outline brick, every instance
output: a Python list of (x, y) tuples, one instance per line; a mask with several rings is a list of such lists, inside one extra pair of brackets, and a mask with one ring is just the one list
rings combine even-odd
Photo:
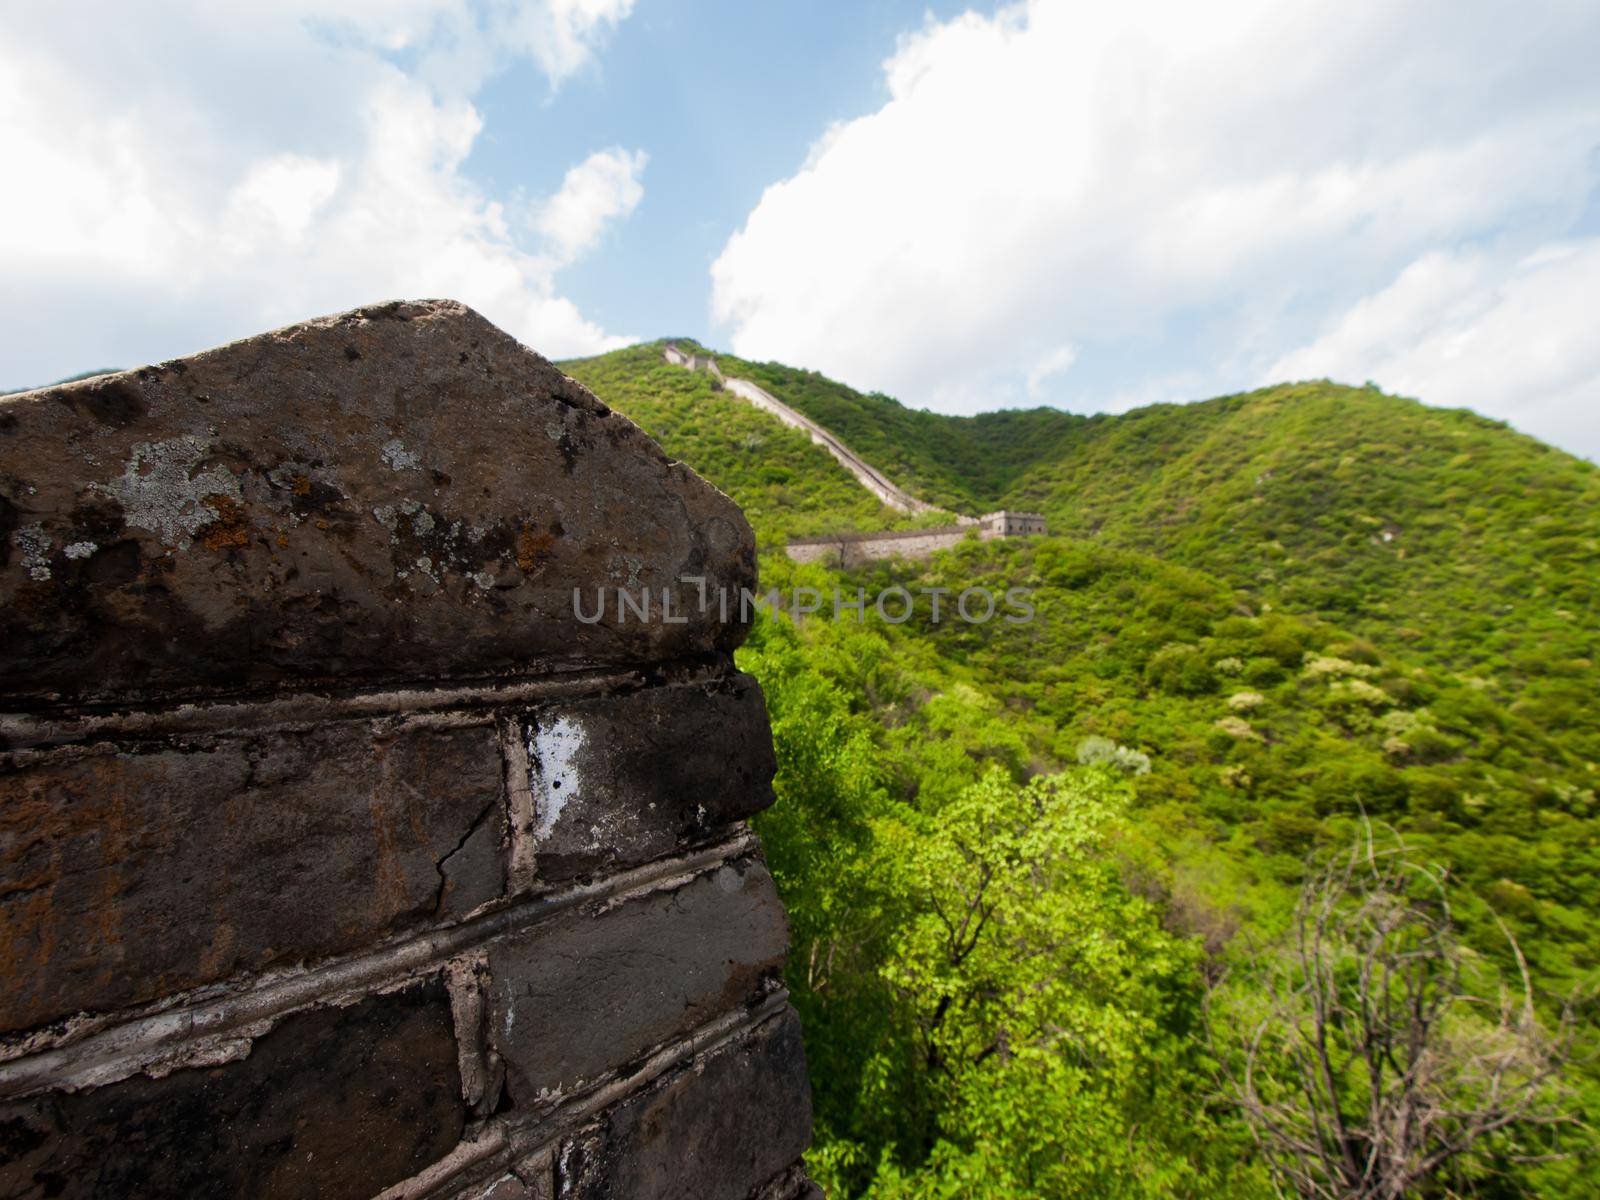
[(498, 740), (492, 726), (446, 728), (403, 722), (345, 722), (309, 730), (64, 753), (0, 773), (0, 978), (0, 1031), (28, 1028), (82, 1010), (115, 1009), (274, 964), (357, 949), (396, 929), (455, 916), (502, 891), (502, 771)]
[(459, 1142), (467, 1114), (460, 1093), (448, 998), (438, 982), (353, 1004), (292, 1015), (257, 1040), (246, 1058), (218, 1066), (181, 1070), (160, 1079), (134, 1078), (86, 1092), (53, 1095), (0, 1105), (0, 1195), (10, 1198), (179, 1197), (367, 1198), (446, 1155)]
[(647, 1051), (727, 1011), (758, 1000), (781, 967), (787, 943), (787, 923), (768, 871), (758, 860), (746, 859), (724, 865), (672, 890), (654, 893), (591, 913), (582, 911), (490, 947), (489, 1032), (492, 1047), (506, 1063), (508, 1091), (515, 1104), (526, 1105), (547, 1091), (569, 1092), (623, 1067)]
[(748, 675), (739, 674), (709, 683), (656, 687), (625, 695), (545, 708), (530, 715), (529, 764), (534, 806), (535, 871), (544, 883), (618, 869), (664, 855), (684, 844), (700, 840), (772, 804), (775, 764), (770, 727), (759, 685)]
[[(710, 594), (755, 586), (755, 538), (736, 505), (544, 359), (464, 306), (446, 300), (385, 304), (307, 322), (171, 362), (0, 399), (0, 693), (36, 699), (105, 697), (201, 688), (468, 679), (511, 672), (654, 662), (733, 649), (748, 627), (699, 608), (699, 577)], [(657, 609), (667, 588), (681, 623), (623, 617), (615, 588), (648, 589)], [(597, 587), (614, 600), (596, 624), (577, 619), (574, 588), (593, 606)]]
[(811, 1108), (798, 1016), (786, 1008), (747, 1035), (660, 1079), (648, 1089), (609, 1110), (603, 1120), (579, 1134), (559, 1153), (559, 1194), (566, 1200), (743, 1200), (798, 1162), (810, 1142)]

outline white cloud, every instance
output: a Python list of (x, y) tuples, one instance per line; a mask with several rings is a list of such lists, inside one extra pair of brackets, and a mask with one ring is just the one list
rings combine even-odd
[(1075, 346), (1067, 344), (1051, 349), (1039, 359), (1027, 376), (1026, 383), (1026, 391), (1029, 397), (1037, 399), (1044, 394), (1046, 382), (1068, 370), (1077, 358), (1078, 352)]
[[(1254, 383), (1267, 367), (1429, 252), (1464, 245), (1493, 246), (1489, 269), (1505, 270), (1537, 246), (1566, 236), (1597, 183), (1592, 151), (1600, 141), (1600, 7), (1553, 0), (1517, 7), (1465, 0), (1443, 22), (1435, 5), (1374, 0), (1315, 0), (1288, 8), (1268, 0), (1134, 0), (1118, 6), (1035, 0), (986, 17), (969, 13), (909, 35), (883, 69), (888, 98), (876, 112), (830, 127), (796, 174), (769, 187), (712, 267), (712, 311), (741, 355), (792, 360), (930, 407), (967, 412), (1036, 391), (1080, 408), (1117, 407), (1128, 394), (1166, 400), (1173, 380), (1220, 392)], [(1063, 342), (1079, 351), (1070, 373), (1037, 372)], [(1478, 390), (1475, 402), (1505, 412), (1507, 398)]]
[(558, 255), (463, 169), (483, 125), (473, 93), (516, 54), (535, 59), (553, 88), (590, 63), (608, 31), (627, 15), (632, 0), (330, 0), (257, 3), (166, 0), (161, 4), (9, 7), (0, 22), (0, 161), (7, 163), (8, 186), (0, 192), (0, 313), (9, 331), (0, 353), (0, 384), (22, 385), (98, 365), (132, 365), (306, 316), (394, 296), (448, 296), (463, 300), (547, 355), (591, 352), (628, 342), (602, 329), (559, 294), (556, 273), (598, 242), (609, 223), (626, 217), (639, 202), (643, 154), (605, 150), (573, 169), (580, 180), (600, 176), (584, 193), (561, 189)]
[(224, 224), (226, 240), (240, 248), (258, 239), (296, 243), (303, 240), (317, 213), (337, 192), (342, 172), (339, 160), (316, 159), (285, 152), (254, 164), (243, 180), (231, 190)]
[(644, 196), (640, 178), (647, 160), (646, 153), (614, 147), (594, 153), (568, 171), (558, 192), (541, 206), (534, 223), (544, 237), (556, 262), (567, 264), (594, 248), (609, 225), (631, 213)]
[(497, 35), (536, 59), (554, 84), (558, 84), (588, 64), (601, 37), (630, 14), (634, 0), (553, 0), (537, 5), (507, 3), (502, 0), (496, 7), (502, 18)]
[(1378, 381), (1389, 390), (1472, 408), (1504, 418), (1526, 431), (1600, 459), (1600, 346), (1595, 305), (1600, 295), (1600, 236), (1546, 246), (1509, 263), (1477, 250), (1432, 252), (1409, 265), (1390, 285), (1348, 308), (1312, 343), (1279, 358), (1264, 374), (1266, 380), (1324, 377)]

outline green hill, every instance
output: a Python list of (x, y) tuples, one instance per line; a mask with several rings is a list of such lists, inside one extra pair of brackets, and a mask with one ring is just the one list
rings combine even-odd
[(906, 524), (904, 516), (877, 501), (835, 460), (803, 434), (721, 391), (709, 375), (690, 372), (663, 361), (660, 342), (560, 364), (564, 370), (594, 391), (605, 402), (639, 424), (673, 456), (682, 459), (739, 503), (764, 546), (780, 544), (789, 538), (849, 529), (884, 529)]
[[(818, 1106), (818, 1170), (837, 1195), (966, 1195), (952, 1179), (984, 1178), (991, 1194), (1270, 1195), (1236, 1121), (1213, 1105), (1195, 1031), (1201, 982), (1280, 934), (1305, 855), (1345, 843), (1363, 817), (1390, 824), (1458, 881), (1457, 910), (1473, 952), (1511, 972), (1501, 925), (1513, 931), (1547, 995), (1595, 981), (1600, 963), (1600, 470), (1469, 412), (1434, 409), (1376, 391), (1316, 382), (1090, 419), (1044, 410), (958, 419), (912, 410), (802, 371), (717, 356), (725, 372), (750, 378), (823, 424), (912, 493), (971, 512), (1003, 506), (1044, 510), (1053, 536), (999, 543), (969, 542), (922, 563), (882, 562), (844, 573), (763, 557), (764, 586), (840, 589), (1030, 587), (1039, 616), (1028, 624), (863, 620), (761, 621), (740, 661), (764, 682), (779, 748), (779, 802), (761, 825), (796, 931), (791, 987), (805, 1019)], [(917, 1009), (915, 931), (939, 898), (922, 890), (927, 854), (958, 865), (975, 853), (960, 818), (974, 790), (1099, 769), (1120, 769), (1130, 807), (1101, 852), (1115, 865), (1122, 915), (1072, 937), (1133, 938), (1144, 903), (1173, 943), (1127, 941), (1126, 954), (1177, 974), (1141, 978), (1144, 1000), (1099, 1008), (1094, 1079), (1121, 1079), (1113, 1062), (1138, 1063), (1127, 1086), (1106, 1082), (1086, 1107), (1054, 1115), (1056, 1141), (982, 1153), (985, 1143), (1022, 1135), (984, 1105), (1004, 1097), (1054, 1113), (1068, 1086), (929, 1067), (942, 1014)], [(745, 506), (765, 547), (799, 533), (895, 523), (825, 454), (769, 418), (661, 359), (659, 343), (567, 365), (567, 369)], [(1472, 1162), (1457, 1186), (1490, 1194), (1592, 1195), (1594, 1161), (1576, 1166)], [(1062, 1153), (1103, 1173), (1041, 1188)], [(1573, 1111), (1600, 1112), (1600, 1079), (1586, 1066)], [(990, 1029), (996, 982), (964, 994)], [(1005, 1191), (996, 1173), (1020, 1160), (1033, 1181)]]
[(1163, 406), (1087, 421), (1067, 454), (1036, 465), (1002, 497), (1011, 506), (1042, 506), (1059, 532), (1150, 552), (1213, 572), (1268, 602), (1341, 620), (1380, 638), (1408, 643), (1458, 667), (1508, 672), (1518, 683), (1569, 672), (1571, 660), (1594, 657), (1600, 622), (1600, 469), (1469, 412), (1440, 410), (1371, 390), (1311, 382), (1184, 406)]
[[(1105, 735), (1153, 753), (1156, 768), (1140, 788), (1149, 796), (1180, 794), (1269, 847), (1303, 853), (1319, 818), (1357, 805), (1423, 829), (1510, 831), (1470, 866), (1582, 909), (1595, 883), (1592, 837), (1571, 837), (1565, 819), (1589, 820), (1600, 750), (1600, 469), (1469, 412), (1436, 409), (1376, 391), (1316, 382), (1090, 419), (1041, 409), (960, 419), (916, 411), (800, 370), (717, 355), (725, 372), (751, 378), (830, 428), (902, 485), (971, 510), (1004, 505), (1044, 510), (1055, 536), (1040, 542), (974, 546), (934, 563), (858, 570), (851, 581), (1029, 580), (1051, 618), (1023, 629), (950, 625), (921, 629), (922, 642), (1009, 706), (1047, 717), (1034, 752), (1060, 762), (1083, 735)], [(662, 362), (659, 342), (568, 365), (568, 369), (743, 504), (766, 545), (800, 532), (888, 526), (896, 520), (805, 438), (714, 388), (710, 379)], [(1231, 739), (1217, 731), (1228, 694), (1263, 695), (1263, 736)], [(1306, 679), (1306, 656), (1342, 662)], [(1518, 883), (1513, 858), (1543, 878)]]
[[(967, 513), (1005, 507), (1042, 510), (1058, 534), (1147, 553), (1215, 574), (1261, 603), (1336, 620), (1385, 645), (1414, 647), (1442, 666), (1483, 673), (1534, 707), (1569, 709), (1580, 696), (1573, 682), (1600, 653), (1600, 469), (1467, 411), (1439, 410), (1377, 391), (1323, 383), (1296, 384), (1207, 401), (1087, 418), (1045, 409), (950, 417), (907, 408), (884, 396), (861, 394), (812, 372), (717, 355), (726, 372), (753, 379), (819, 422), (912, 493)], [(832, 528), (881, 528), (896, 516), (865, 499), (828, 457), (771, 420), (712, 392), (711, 381), (662, 364), (657, 343), (567, 365), (572, 372), (742, 503), (765, 541)], [(1600, 744), (1585, 743), (1585, 756), (1600, 761)]]
[(0, 395), (10, 395), (45, 387), (53, 387), (116, 372), (120, 368), (101, 368), (81, 372), (43, 384), (37, 384), (26, 387), (10, 389), (0, 389)]
[(819, 374), (774, 363), (756, 363), (712, 351), (686, 340), (680, 344), (714, 354), (725, 374), (751, 379), (831, 431), (863, 457), (917, 497), (970, 515), (993, 510), (1030, 468), (1063, 455), (1088, 419), (1049, 408), (993, 412), (971, 417), (951, 417), (905, 407), (887, 396), (861, 393)]

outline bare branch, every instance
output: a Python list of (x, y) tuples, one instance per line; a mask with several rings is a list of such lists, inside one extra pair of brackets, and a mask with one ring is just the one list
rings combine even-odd
[(1567, 1114), (1562, 1073), (1573, 1053), (1573, 1002), (1563, 1006), (1554, 1032), (1541, 1024), (1530, 970), (1515, 937), (1501, 924), (1517, 971), (1516, 988), (1499, 987), (1497, 997), (1479, 995), (1466, 977), (1443, 870), (1413, 861), (1397, 834), (1379, 835), (1366, 819), (1352, 847), (1308, 872), (1285, 950), (1259, 954), (1215, 988), (1206, 1008), (1215, 1048), (1219, 996), (1231, 1004), (1244, 1037), (1219, 1050), (1225, 1090), (1243, 1114), (1266, 1161), (1283, 1184), (1299, 1196), (1345, 1200), (1397, 1200), (1449, 1172), (1481, 1170), (1485, 1152), (1493, 1147), (1505, 1160), (1542, 1161), (1566, 1155), (1552, 1142), (1528, 1150), (1523, 1140), (1575, 1122)]

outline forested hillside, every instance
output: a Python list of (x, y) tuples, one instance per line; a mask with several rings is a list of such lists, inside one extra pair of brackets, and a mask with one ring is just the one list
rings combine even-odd
[(1435, 409), (1371, 389), (1309, 382), (1185, 405), (1161, 405), (1113, 416), (1082, 417), (1049, 409), (1002, 411), (962, 419), (910, 409), (882, 395), (864, 395), (813, 372), (718, 356), (726, 371), (750, 376), (828, 428), (914, 493), (969, 513), (1005, 507), (1043, 510), (1055, 532), (1151, 553), (1209, 571), (1272, 602), (1347, 620), (1469, 664), (1505, 654), (1520, 677), (1565, 670), (1551, 643), (1592, 658), (1600, 615), (1600, 469), (1473, 413)]
[[(1242, 1032), (1271, 995), (1240, 982), (1286, 947), (1306, 869), (1377, 827), (1419, 865), (1445, 871), (1462, 948), (1439, 960), (1487, 996), (1518, 983), (1518, 945), (1537, 989), (1538, 1023), (1499, 1027), (1469, 1002), (1451, 1019), (1451, 1045), (1514, 1044), (1529, 1063), (1559, 1040), (1564, 998), (1592, 991), (1600, 961), (1600, 667), (1600, 470), (1468, 413), (1435, 410), (1372, 390), (1313, 383), (1087, 420), (1047, 411), (958, 419), (919, 413), (804, 372), (719, 357), (726, 371), (752, 378), (829, 427), (904, 487), (970, 512), (1006, 505), (1046, 511), (1051, 538), (963, 545), (924, 563), (883, 563), (844, 574), (763, 556), (763, 586), (835, 589), (1030, 587), (1038, 614), (1030, 623), (911, 620), (762, 620), (739, 661), (764, 683), (779, 749), (779, 802), (761, 824), (795, 927), (791, 985), (805, 1019), (818, 1105), (817, 1174), (840, 1196), (1272, 1195), (1270, 1157), (1227, 1086)], [(892, 518), (804, 439), (661, 359), (650, 345), (566, 367), (744, 506), (765, 546), (802, 531), (886, 525)], [(1582, 1126), (1600, 1107), (1595, 1067), (1579, 1063), (1538, 1089), (1544, 1105), (1579, 1122), (1527, 1128), (1473, 1145), (1410, 1194), (1591, 1195), (1600, 1185)], [(1356, 1062), (1332, 1084), (1356, 1108), (1368, 1082)]]
[(653, 435), (671, 454), (684, 460), (740, 504), (764, 547), (780, 545), (789, 538), (849, 529), (884, 529), (907, 523), (904, 516), (870, 496), (827, 452), (812, 444), (808, 437), (720, 390), (710, 375), (687, 371), (663, 361), (660, 343), (633, 347), (596, 358), (563, 363), (563, 368)]
[(954, 418), (906, 407), (883, 395), (859, 393), (818, 373), (771, 363), (756, 363), (697, 347), (700, 353), (713, 353), (725, 374), (751, 379), (828, 429), (901, 486), (923, 499), (971, 515), (994, 509), (1030, 468), (1064, 454), (1087, 419), (1048, 408), (994, 412), (968, 418)]

